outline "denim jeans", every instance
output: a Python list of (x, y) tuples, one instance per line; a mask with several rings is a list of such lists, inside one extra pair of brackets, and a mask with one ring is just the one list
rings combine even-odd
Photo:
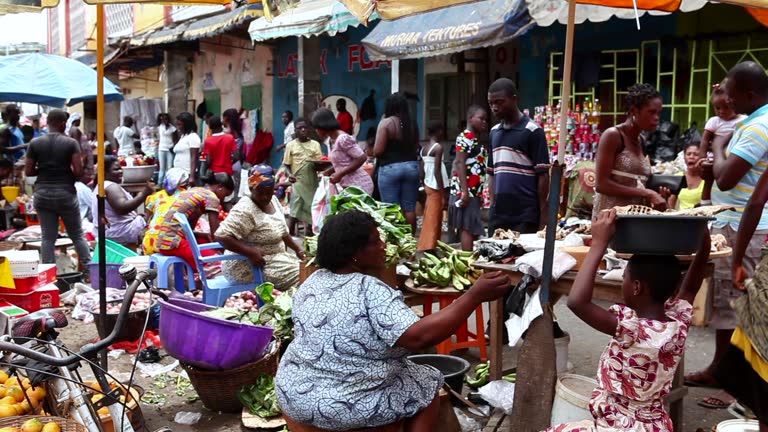
[(78, 255), (78, 259), (84, 271), (88, 271), (87, 266), (91, 259), (90, 250), (83, 233), (78, 201), (74, 186), (71, 191), (63, 187), (50, 187), (42, 186), (36, 190), (34, 196), (34, 207), (40, 221), (42, 236), (42, 245), (41, 250), (43, 263), (55, 263), (55, 243), (58, 236), (58, 222), (60, 217), (63, 221), (67, 234), (73, 242)]
[(158, 153), (159, 166), (158, 183), (159, 187), (163, 187), (165, 175), (167, 171), (173, 167), (173, 162), (174, 156), (172, 152), (168, 150), (159, 150)]
[(416, 203), (418, 199), (418, 192), (420, 185), (419, 161), (403, 162), (395, 163), (379, 167), (378, 172), (378, 183), (380, 196), (382, 202), (399, 204), (402, 210), (410, 212), (415, 211)]

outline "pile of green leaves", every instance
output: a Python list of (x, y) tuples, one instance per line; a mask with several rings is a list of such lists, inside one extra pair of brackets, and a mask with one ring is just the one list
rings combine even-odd
[(246, 324), (267, 326), (272, 328), (274, 337), (283, 342), (292, 340), (294, 327), (292, 319), (292, 297), (296, 290), (294, 288), (275, 297), (273, 293), (274, 287), (273, 283), (266, 282), (255, 288), (256, 294), (263, 300), (264, 304), (257, 312), (244, 311), (236, 308), (221, 307), (202, 312), (202, 314), (223, 320), (234, 321)]
[[(382, 240), (386, 243), (386, 265), (396, 265), (400, 258), (408, 258), (416, 254), (417, 242), (413, 235), (411, 226), (407, 224), (398, 204), (389, 204), (376, 201), (360, 188), (351, 186), (331, 198), (331, 209), (329, 216), (335, 215), (351, 210), (359, 210), (371, 215), (378, 225)], [(305, 238), (305, 253), (309, 256), (315, 256), (317, 248), (317, 237)]]
[(274, 380), (272, 376), (262, 374), (258, 378), (255, 384), (243, 386), (237, 393), (238, 398), (243, 405), (253, 414), (265, 419), (279, 415), (281, 411), (278, 405), (275, 389)]

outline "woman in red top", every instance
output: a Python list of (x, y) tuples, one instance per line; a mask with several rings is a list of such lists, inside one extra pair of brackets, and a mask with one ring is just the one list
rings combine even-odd
[(203, 150), (208, 155), (209, 165), (209, 169), (214, 173), (225, 173), (232, 176), (234, 172), (233, 168), (233, 164), (238, 158), (238, 151), (236, 142), (232, 134), (224, 133), (221, 119), (218, 117), (212, 117), (208, 122), (212, 135), (205, 140)]

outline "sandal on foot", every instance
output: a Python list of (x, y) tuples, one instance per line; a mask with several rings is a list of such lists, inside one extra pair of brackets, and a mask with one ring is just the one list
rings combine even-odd
[(735, 400), (726, 393), (709, 396), (697, 402), (699, 406), (710, 409), (725, 409), (729, 407)]
[(699, 387), (720, 388), (721, 386), (711, 373), (710, 373), (705, 370), (700, 371), (685, 375), (684, 382), (685, 385), (691, 387)]

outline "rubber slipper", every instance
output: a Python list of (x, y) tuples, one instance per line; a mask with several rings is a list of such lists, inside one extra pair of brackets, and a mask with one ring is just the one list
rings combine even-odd
[(684, 382), (685, 386), (694, 387), (721, 388), (720, 384), (717, 381), (712, 375), (704, 371), (700, 371), (685, 375)]
[(725, 409), (729, 407), (735, 400), (725, 401), (717, 397), (713, 396), (709, 396), (697, 402), (699, 406), (710, 409)]

